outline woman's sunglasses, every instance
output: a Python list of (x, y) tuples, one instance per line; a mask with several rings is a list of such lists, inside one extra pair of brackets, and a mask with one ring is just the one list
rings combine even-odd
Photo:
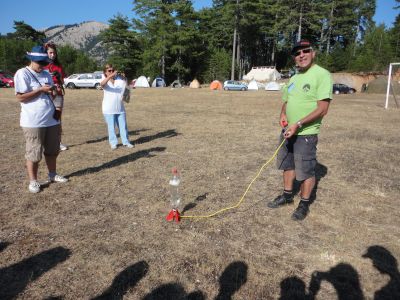
[(107, 72), (114, 72), (114, 69), (108, 69)]
[(302, 54), (303, 52), (303, 54), (307, 54), (311, 52), (313, 49), (311, 48), (305, 48), (307, 49), (302, 49), (298, 51), (295, 52), (294, 55), (296, 57)]

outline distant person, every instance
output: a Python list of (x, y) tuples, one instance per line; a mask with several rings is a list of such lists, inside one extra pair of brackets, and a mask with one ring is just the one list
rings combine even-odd
[(281, 137), (281, 141), (287, 139), (277, 155), (277, 163), (278, 169), (283, 171), (283, 193), (267, 204), (268, 208), (277, 208), (283, 205), (294, 203), (293, 183), (295, 179), (301, 182), (300, 194), (301, 200), (298, 206), (292, 215), (292, 220), (303, 220), (309, 212), (310, 198), (311, 194), (316, 182), (315, 172), (316, 164), (316, 149), (322, 118), (327, 114), (332, 94), (332, 81), (331, 74), (326, 70), (315, 64), (314, 61), (316, 54), (311, 44), (308, 40), (301, 40), (294, 45), (292, 52), (298, 71), (296, 75), (292, 76), (288, 84), (283, 91), (283, 103), (280, 115), (280, 124), (283, 129)]
[(38, 171), (39, 163), (42, 158), (42, 151), (44, 155), (48, 170), (49, 182), (68, 182), (66, 178), (56, 173), (56, 160), (59, 153), (60, 143), (60, 122), (57, 118), (56, 110), (53, 101), (53, 96), (54, 87), (52, 78), (48, 72), (44, 71), (44, 67), (50, 62), (46, 49), (42, 46), (34, 46), (31, 51), (27, 53), (26, 57), (30, 60), (29, 66), (19, 69), (16, 73), (14, 78), (16, 99), (21, 103), (20, 125), (24, 134), (26, 145), (25, 157), (28, 175), (30, 182), (28, 188), (30, 192), (35, 193), (40, 192), (41, 185), (38, 181)]
[[(56, 96), (53, 101), (56, 108), (60, 116), (60, 129), (62, 134), (61, 118), (64, 102), (64, 90), (63, 86), (65, 75), (62, 65), (59, 63), (57, 49), (55, 43), (46, 43), (45, 46), (48, 56), (51, 61), (45, 68), (52, 76), (53, 81), (56, 87)], [(63, 151), (67, 150), (68, 148), (66, 145), (62, 144), (60, 139), (60, 150)]]
[(115, 130), (115, 125), (117, 125), (119, 129), (119, 134), (123, 145), (129, 148), (135, 147), (129, 141), (127, 124), (126, 119), (126, 114), (122, 98), (127, 84), (126, 78), (115, 70), (111, 64), (106, 64), (103, 70), (102, 80), (100, 84), (104, 91), (104, 95), (102, 105), (102, 110), (108, 129), (108, 139), (112, 150), (117, 149), (118, 141)]

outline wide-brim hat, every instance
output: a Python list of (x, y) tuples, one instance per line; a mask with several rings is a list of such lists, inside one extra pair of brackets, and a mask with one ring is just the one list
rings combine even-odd
[(42, 46), (34, 46), (31, 51), (32, 52), (26, 52), (26, 58), (30, 60), (31, 61), (39, 62), (40, 61), (44, 61), (50, 63), (51, 61), (48, 56), (46, 49)]
[(312, 47), (312, 45), (310, 41), (305, 39), (303, 39), (295, 43), (291, 51), (292, 54), (294, 54), (298, 49)]

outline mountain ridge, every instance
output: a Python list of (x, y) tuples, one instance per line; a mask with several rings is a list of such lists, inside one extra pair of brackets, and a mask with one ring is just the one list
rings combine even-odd
[(109, 25), (96, 21), (85, 21), (80, 23), (64, 25), (57, 25), (51, 26), (45, 29), (41, 30), (46, 36), (47, 41), (49, 41), (61, 46), (69, 45), (74, 48), (82, 51), (99, 63), (103, 64), (107, 58), (108, 54), (99, 37), (101, 31), (109, 28)]

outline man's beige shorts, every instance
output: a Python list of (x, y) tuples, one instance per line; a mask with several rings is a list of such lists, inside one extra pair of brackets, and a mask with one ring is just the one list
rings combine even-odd
[(39, 162), (42, 158), (42, 152), (46, 156), (54, 156), (58, 155), (59, 151), (60, 143), (60, 125), (50, 126), (52, 127), (30, 128), (22, 127), (26, 143), (26, 151), (25, 156), (26, 160), (34, 162)]

